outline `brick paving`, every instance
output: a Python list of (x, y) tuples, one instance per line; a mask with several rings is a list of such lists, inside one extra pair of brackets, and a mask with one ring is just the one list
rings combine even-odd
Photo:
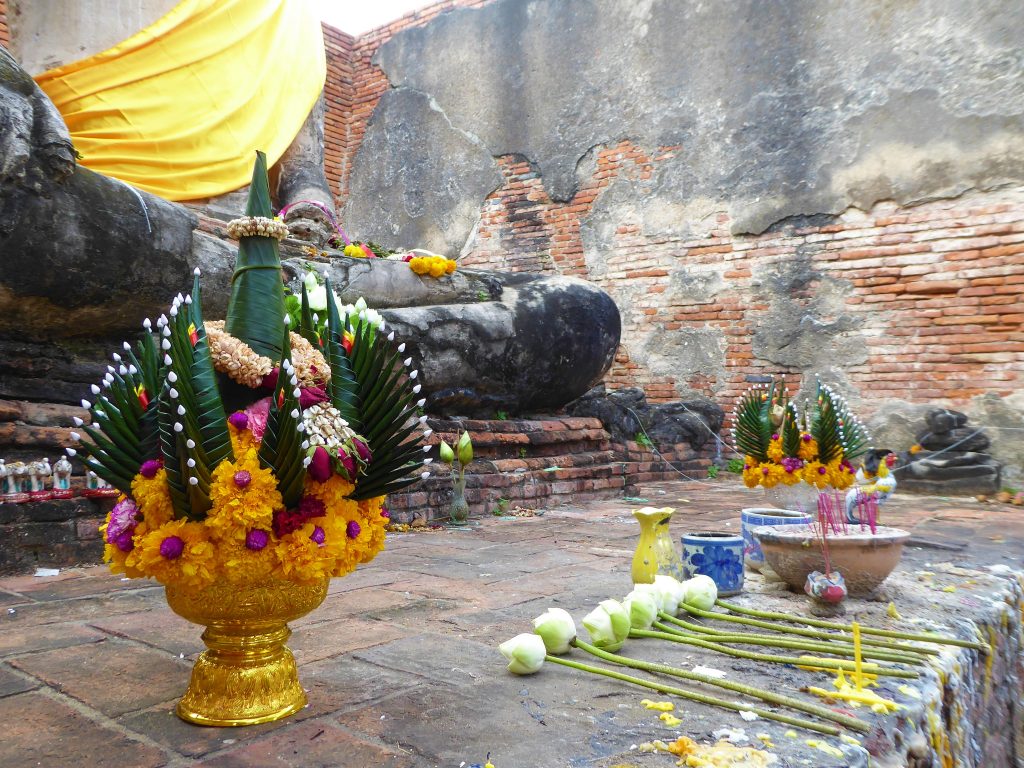
[[(556, 668), (526, 679), (507, 676), (495, 644), (530, 627), (530, 619), (552, 604), (565, 607), (577, 620), (599, 600), (627, 592), (636, 527), (627, 511), (641, 501), (616, 499), (550, 509), (535, 518), (479, 518), (472, 529), (390, 535), (387, 548), (374, 562), (333, 583), (325, 605), (295, 625), (292, 644), (311, 705), (285, 722), (240, 729), (202, 728), (185, 724), (172, 714), (175, 700), (185, 689), (192, 661), (202, 649), (199, 629), (169, 612), (160, 587), (149, 581), (125, 581), (98, 567), (68, 569), (53, 577), (18, 576), (0, 580), (0, 720), (6, 724), (0, 755), (3, 768), (74, 765), (89, 766), (452, 766), (482, 764), (489, 750), (497, 768), (636, 765), (673, 765), (665, 756), (631, 754), (630, 745), (667, 735), (638, 703), (642, 697), (615, 684)], [(942, 562), (965, 566), (997, 562), (1019, 567), (1024, 549), (1024, 518), (1020, 507), (898, 495), (884, 510), (887, 523), (908, 528), (927, 545), (909, 549), (901, 569), (908, 571)], [(654, 505), (677, 507), (673, 531), (738, 527), (738, 508), (757, 505), (761, 497), (729, 483), (679, 483), (648, 484), (636, 492)], [(684, 733), (708, 736), (713, 724), (744, 725), (736, 716), (689, 706)], [(812, 764), (836, 766), (818, 751)], [(792, 746), (793, 765), (800, 765), (798, 744)], [(732, 667), (754, 676), (750, 664)]]

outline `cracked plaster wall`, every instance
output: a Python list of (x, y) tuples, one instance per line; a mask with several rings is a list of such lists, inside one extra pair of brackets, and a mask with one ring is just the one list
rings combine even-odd
[(453, 9), (439, 5), (355, 41), (354, 110), (340, 185), (346, 226), (361, 236), (461, 253), (470, 266), (582, 276), (599, 284), (616, 300), (623, 318), (622, 345), (607, 381), (612, 387), (642, 385), (654, 401), (701, 393), (729, 402), (752, 375), (783, 374), (797, 387), (820, 375), (849, 394), (863, 411), (913, 418), (921, 403), (942, 402), (973, 411), (986, 395), (1018, 415), (1024, 408), (1009, 396), (1023, 387), (1024, 239), (1024, 59), (1020, 43), (1024, 6), (1003, 0), (967, 5), (930, 0), (785, 3), (595, 0), (473, 0)]

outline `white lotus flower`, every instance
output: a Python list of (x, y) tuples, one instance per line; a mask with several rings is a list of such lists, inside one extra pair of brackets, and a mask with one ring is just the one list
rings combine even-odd
[(499, 645), (499, 650), (509, 661), (507, 669), (514, 674), (521, 675), (535, 674), (542, 667), (546, 653), (546, 649), (543, 640), (539, 635), (530, 633), (522, 633)]
[(306, 273), (303, 281), (308, 294), (311, 293), (319, 287), (318, 281), (314, 272), (311, 271)]
[(701, 610), (711, 610), (717, 599), (717, 586), (711, 577), (704, 575), (697, 575), (683, 583), (686, 590), (685, 603)]
[(548, 654), (560, 655), (568, 652), (571, 648), (571, 644), (575, 639), (577, 634), (575, 624), (570, 614), (563, 609), (555, 607), (549, 609), (543, 614), (533, 620), (535, 634), (539, 635), (543, 640)]
[(318, 285), (311, 289), (307, 287), (307, 296), (309, 308), (313, 311), (324, 311), (327, 307), (327, 297), (326, 286)]
[(630, 616), (631, 628), (649, 630), (657, 617), (660, 606), (658, 601), (651, 591), (642, 591), (634, 589), (625, 599), (622, 604), (624, 609)]
[(590, 635), (593, 645), (609, 652), (616, 652), (621, 648), (630, 631), (630, 616), (619, 602), (612, 600), (604, 600), (581, 621)]
[(661, 603), (661, 609), (674, 617), (677, 613), (680, 602), (685, 600), (687, 593), (686, 587), (680, 582), (672, 576), (659, 574), (655, 576), (654, 586), (660, 590), (662, 598)]

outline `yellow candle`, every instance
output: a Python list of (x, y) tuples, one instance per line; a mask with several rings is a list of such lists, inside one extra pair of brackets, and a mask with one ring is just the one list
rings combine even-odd
[(860, 628), (858, 622), (853, 622), (852, 624), (854, 651), (855, 673), (855, 683), (857, 691), (863, 691), (863, 685), (861, 649)]

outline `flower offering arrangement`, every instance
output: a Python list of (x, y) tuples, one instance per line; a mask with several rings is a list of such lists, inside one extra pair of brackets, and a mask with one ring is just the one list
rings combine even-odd
[(382, 550), (388, 517), (384, 496), (415, 481), (424, 462), (416, 371), (409, 372), (383, 334), (383, 319), (351, 308), (343, 316), (328, 283), (323, 293), (326, 322), (315, 322), (304, 287), (296, 324), (286, 313), (277, 244), (287, 229), (272, 219), (264, 155), (259, 153), (245, 217), (228, 227), (241, 239), (226, 321), (203, 321), (198, 269), (189, 295), (174, 298), (167, 316), (145, 321), (143, 337), (134, 347), (126, 342), (100, 384), (92, 386), (93, 402), (82, 401), (92, 417), (72, 435), (80, 444), (68, 452), (123, 494), (102, 528), (106, 559), (114, 573), (155, 578), (165, 585), (197, 590), (218, 582), (251, 583), (272, 577), (304, 585), (347, 573)]
[(806, 404), (799, 414), (784, 386), (774, 383), (752, 387), (740, 399), (734, 412), (732, 436), (737, 450), (744, 455), (743, 480), (747, 487), (807, 484), (819, 490), (830, 488), (841, 490), (854, 484), (856, 470), (851, 461), (868, 450), (869, 438), (864, 425), (852, 415), (844, 399), (828, 387), (818, 383), (814, 405)]

